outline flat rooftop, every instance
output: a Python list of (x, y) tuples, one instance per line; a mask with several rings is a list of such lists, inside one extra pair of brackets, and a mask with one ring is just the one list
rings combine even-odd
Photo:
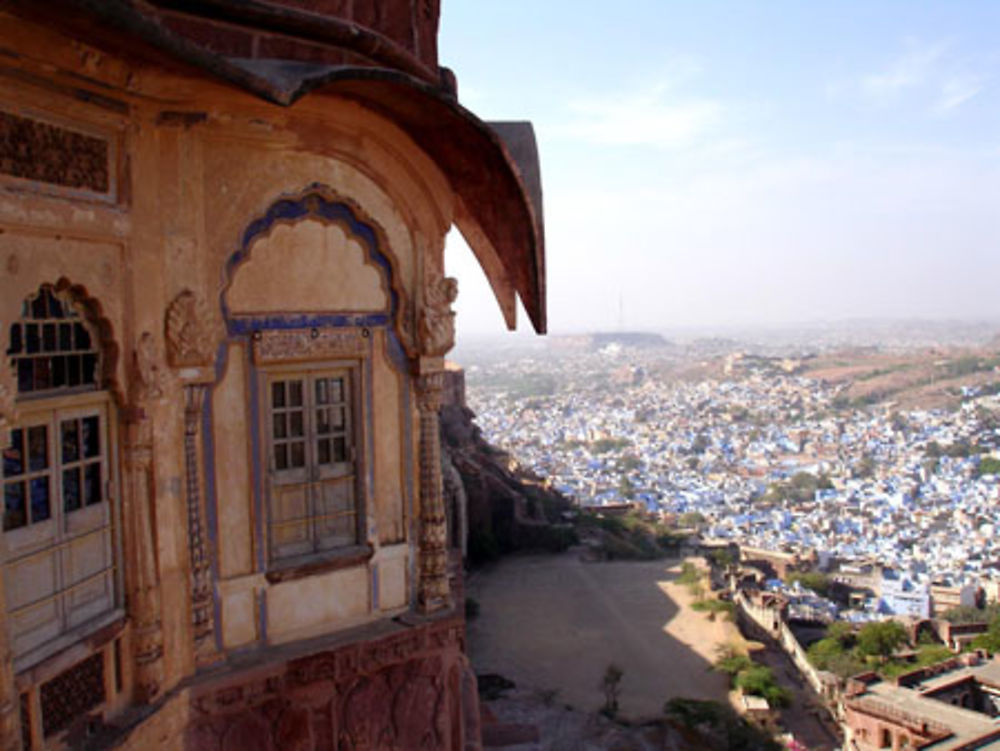
[(999, 737), (975, 746), (976, 749), (1000, 749), (1000, 716), (992, 718), (982, 713), (925, 695), (969, 679), (1000, 688), (1000, 660), (994, 659), (975, 666), (962, 666), (937, 674), (909, 687), (901, 687), (890, 681), (879, 681), (868, 685), (866, 692), (852, 701), (853, 705), (863, 712), (866, 708), (876, 715), (888, 709), (908, 716), (918, 721), (927, 721), (932, 727), (944, 725), (953, 734), (948, 737), (921, 747), (932, 751), (950, 751), (963, 748), (977, 739), (995, 734)]

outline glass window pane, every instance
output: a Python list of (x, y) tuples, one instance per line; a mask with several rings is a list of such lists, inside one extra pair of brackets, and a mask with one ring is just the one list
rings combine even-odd
[(69, 351), (73, 349), (72, 334), (72, 326), (68, 323), (61, 323), (59, 326), (59, 349), (62, 351)]
[(71, 355), (66, 357), (67, 379), (68, 386), (78, 386), (81, 382), (81, 359), (79, 355)]
[(344, 400), (343, 391), (343, 378), (332, 378), (330, 380), (331, 402), (341, 402)]
[(334, 462), (338, 463), (347, 462), (347, 445), (345, 437), (338, 437), (333, 439), (333, 456)]
[(23, 345), (22, 340), (22, 330), (21, 325), (16, 323), (11, 325), (10, 338), (10, 346), (7, 352), (8, 355), (15, 355), (20, 353)]
[(34, 390), (42, 390), (50, 388), (51, 384), (51, 378), (50, 359), (46, 357), (42, 357), (35, 360), (34, 373)]
[(316, 410), (317, 430), (318, 434), (326, 434), (330, 432), (329, 408), (321, 408)]
[(341, 407), (332, 409), (333, 415), (333, 427), (336, 429), (342, 429), (345, 425), (345, 409)]
[(39, 352), (40, 348), (40, 343), (39, 328), (37, 324), (30, 323), (32, 324), (25, 324), (26, 344), (26, 349), (28, 354), (34, 354)]
[(318, 463), (322, 465), (331, 463), (331, 454), (330, 439), (321, 439), (317, 442), (318, 458)]
[(300, 410), (289, 413), (289, 432), (290, 436), (297, 437), (304, 435), (304, 427), (303, 412)]
[(328, 392), (326, 379), (318, 379), (315, 384), (316, 398), (316, 404), (326, 404), (328, 400)]
[(305, 443), (302, 441), (297, 441), (290, 444), (290, 466), (294, 468), (305, 467)]
[(280, 381), (272, 383), (271, 389), (272, 407), (277, 408), (281, 408), (285, 406), (285, 383)]
[(23, 429), (16, 429), (11, 431), (11, 439), (10, 446), (4, 450), (3, 454), (4, 460), (4, 477), (10, 477), (24, 473)]
[(103, 499), (101, 477), (101, 464), (98, 462), (88, 464), (85, 468), (84, 485), (84, 503), (88, 506), (100, 503)]
[(82, 419), (81, 423), (82, 435), (83, 458), (92, 458), (100, 456), (100, 420), (98, 416), (90, 416)]
[(48, 467), (48, 463), (47, 426), (36, 426), (28, 428), (28, 443), (29, 467), (31, 471), (38, 471), (43, 470)]
[(301, 406), (303, 402), (303, 394), (302, 381), (290, 381), (288, 385), (289, 387), (289, 406)]
[(33, 390), (34, 378), (33, 360), (29, 358), (22, 358), (17, 360), (18, 372), (18, 391), (21, 393), (28, 393)]
[(282, 413), (273, 414), (273, 438), (280, 439), (287, 437), (287, 426), (286, 415)]
[(49, 519), (51, 515), (50, 505), (49, 482), (48, 476), (35, 478), (30, 481), (31, 503), (31, 523), (35, 523)]
[(42, 326), (42, 340), (43, 350), (46, 352), (52, 352), (56, 350), (56, 328), (55, 324), (49, 323)]
[(80, 472), (78, 468), (72, 468), (62, 472), (62, 486), (63, 504), (64, 512), (71, 512), (80, 508), (82, 504), (80, 482)]
[(274, 447), (275, 457), (275, 469), (280, 470), (284, 470), (288, 468), (288, 452), (286, 444), (279, 444)]
[(79, 439), (78, 422), (74, 420), (61, 421), (61, 441), (62, 447), (61, 454), (63, 463), (69, 463), (79, 460)]
[(81, 323), (74, 323), (74, 329), (76, 349), (81, 350), (87, 350), (91, 349), (91, 338), (89, 333)]
[(62, 302), (55, 298), (50, 292), (48, 301), (49, 309), (49, 318), (62, 318), (66, 317), (65, 307)]
[(82, 366), (81, 383), (94, 384), (97, 382), (97, 354), (86, 354), (82, 356)]
[(67, 383), (66, 360), (65, 356), (58, 355), (51, 358), (52, 367), (52, 371), (51, 375), (53, 388), (64, 387)]
[(25, 526), (27, 521), (24, 486), (22, 482), (4, 484), (4, 500), (5, 506), (4, 531)]

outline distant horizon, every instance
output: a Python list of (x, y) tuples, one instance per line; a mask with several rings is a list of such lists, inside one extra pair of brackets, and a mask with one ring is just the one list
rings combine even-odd
[(501, 330), (480, 330), (462, 331), (460, 316), (458, 324), (459, 339), (527, 338), (592, 335), (597, 334), (631, 334), (638, 333), (667, 335), (671, 333), (701, 332), (720, 333), (724, 332), (791, 331), (806, 329), (832, 329), (848, 327), (869, 327), (874, 328), (892, 326), (917, 327), (921, 325), (936, 327), (952, 326), (957, 327), (997, 327), (996, 333), (1000, 336), (1000, 315), (993, 318), (952, 318), (904, 317), (860, 317), (833, 319), (817, 319), (781, 322), (718, 324), (701, 324), (631, 327), (620, 329), (616, 327), (550, 330), (544, 335), (536, 334), (530, 327), (521, 325), (516, 331)]

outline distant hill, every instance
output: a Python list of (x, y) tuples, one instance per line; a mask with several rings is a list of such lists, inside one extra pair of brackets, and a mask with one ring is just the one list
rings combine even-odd
[(672, 346), (671, 342), (659, 334), (646, 332), (597, 332), (588, 334), (570, 335), (558, 335), (550, 336), (550, 346), (555, 349), (582, 351), (593, 351), (602, 349), (610, 345), (635, 348), (655, 348)]

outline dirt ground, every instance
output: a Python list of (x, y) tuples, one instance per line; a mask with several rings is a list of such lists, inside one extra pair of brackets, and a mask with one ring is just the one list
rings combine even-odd
[(516, 682), (519, 687), (556, 693), (553, 702), (587, 711), (600, 710), (605, 700), (599, 684), (607, 666), (613, 662), (624, 671), (619, 699), (620, 715), (632, 719), (660, 717), (665, 701), (675, 696), (727, 701), (727, 678), (709, 669), (718, 644), (743, 641), (735, 625), (719, 617), (714, 622), (687, 607), (690, 597), (685, 586), (674, 583), (680, 569), (681, 560), (646, 562), (583, 562), (575, 549), (560, 555), (531, 555), (510, 557), (469, 577), (467, 594), (480, 602), (480, 615), (468, 623), (469, 650), (476, 673), (498, 673)]

